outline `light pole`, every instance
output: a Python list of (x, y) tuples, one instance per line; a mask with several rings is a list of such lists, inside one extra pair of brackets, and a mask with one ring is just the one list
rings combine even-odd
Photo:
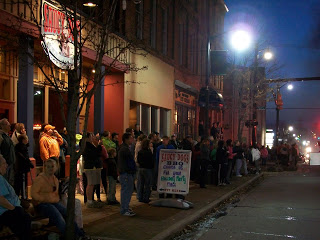
[(274, 57), (273, 56), (272, 52), (268, 49), (263, 49), (259, 50), (258, 47), (258, 43), (255, 44), (255, 49), (254, 53), (255, 55), (253, 67), (253, 76), (250, 80), (250, 89), (249, 96), (251, 101), (250, 104), (250, 109), (252, 113), (252, 119), (253, 120), (249, 121), (249, 126), (252, 127), (252, 145), (257, 143), (257, 124), (258, 126), (257, 117), (257, 109), (256, 104), (254, 100), (255, 99), (254, 95), (256, 90), (254, 86), (255, 86), (257, 76), (258, 66), (259, 52), (265, 51), (263, 55), (264, 59), (268, 61), (272, 59)]
[[(234, 30), (230, 31), (227, 31), (217, 35), (210, 37), (209, 34), (207, 35), (207, 56), (206, 79), (205, 86), (206, 84), (206, 94), (205, 115), (205, 120), (204, 122), (206, 134), (208, 134), (210, 130), (209, 121), (209, 98), (210, 92), (209, 94), (210, 89), (209, 85), (210, 81), (210, 78), (213, 71), (210, 57), (211, 55), (211, 42), (214, 38), (219, 37), (227, 33), (232, 32), (231, 42), (233, 47), (234, 48), (238, 51), (242, 51), (246, 49), (250, 46), (251, 42), (251, 37), (248, 32), (241, 30)], [(209, 29), (209, 25), (208, 27), (208, 33), (209, 33), (210, 33)]]
[[(278, 141), (280, 133), (279, 132), (279, 126), (280, 110), (283, 109), (283, 104), (282, 97), (280, 91), (281, 88), (288, 84), (288, 82), (280, 86), (280, 84), (277, 84), (277, 88), (276, 92), (277, 93), (273, 92), (273, 95), (276, 107), (276, 131), (275, 146), (278, 146)], [(291, 84), (288, 85), (288, 90), (292, 90), (293, 89), (293, 85)], [(292, 129), (293, 131), (293, 128)]]

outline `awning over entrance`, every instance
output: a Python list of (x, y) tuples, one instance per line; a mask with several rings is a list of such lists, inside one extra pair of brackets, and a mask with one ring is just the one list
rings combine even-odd
[(196, 90), (194, 87), (193, 87), (182, 82), (183, 81), (175, 80), (175, 85), (183, 89), (192, 92), (190, 93), (198, 94), (197, 88)]
[(207, 89), (206, 87), (202, 87), (200, 91), (198, 105), (201, 107), (206, 107), (206, 95), (208, 90), (209, 92), (209, 108), (212, 109), (219, 109), (219, 110), (223, 108), (224, 104), (223, 98), (222, 94), (218, 93), (215, 89), (209, 87), (207, 91)]

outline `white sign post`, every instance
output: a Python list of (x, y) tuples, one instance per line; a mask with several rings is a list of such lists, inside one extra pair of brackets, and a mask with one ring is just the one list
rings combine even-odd
[(159, 156), (158, 183), (158, 189), (157, 189), (159, 193), (166, 193), (186, 195), (189, 191), (190, 172), (191, 166), (191, 160), (192, 152), (188, 150), (162, 149), (161, 148)]

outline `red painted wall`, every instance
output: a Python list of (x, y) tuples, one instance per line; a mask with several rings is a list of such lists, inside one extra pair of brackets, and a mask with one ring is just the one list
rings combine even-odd
[[(105, 77), (105, 98), (104, 109), (105, 107), (104, 116), (104, 126), (105, 130), (112, 132), (116, 132), (120, 134), (120, 138), (124, 131), (123, 127), (124, 123), (124, 82), (123, 84), (124, 78), (124, 73), (120, 73), (118, 74)], [(107, 85), (113, 83), (117, 83), (113, 85)]]
[[(88, 125), (88, 132), (94, 132), (94, 96), (92, 96), (91, 101), (89, 112)], [(91, 83), (88, 87), (88, 92), (92, 87)]]

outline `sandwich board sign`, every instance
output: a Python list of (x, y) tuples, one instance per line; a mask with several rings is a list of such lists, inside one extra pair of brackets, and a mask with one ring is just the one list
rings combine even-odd
[(191, 166), (191, 160), (192, 152), (189, 150), (164, 149), (163, 149), (160, 150), (159, 158), (158, 181), (157, 191), (160, 193), (164, 193), (177, 194), (185, 195), (189, 193), (190, 172)]

